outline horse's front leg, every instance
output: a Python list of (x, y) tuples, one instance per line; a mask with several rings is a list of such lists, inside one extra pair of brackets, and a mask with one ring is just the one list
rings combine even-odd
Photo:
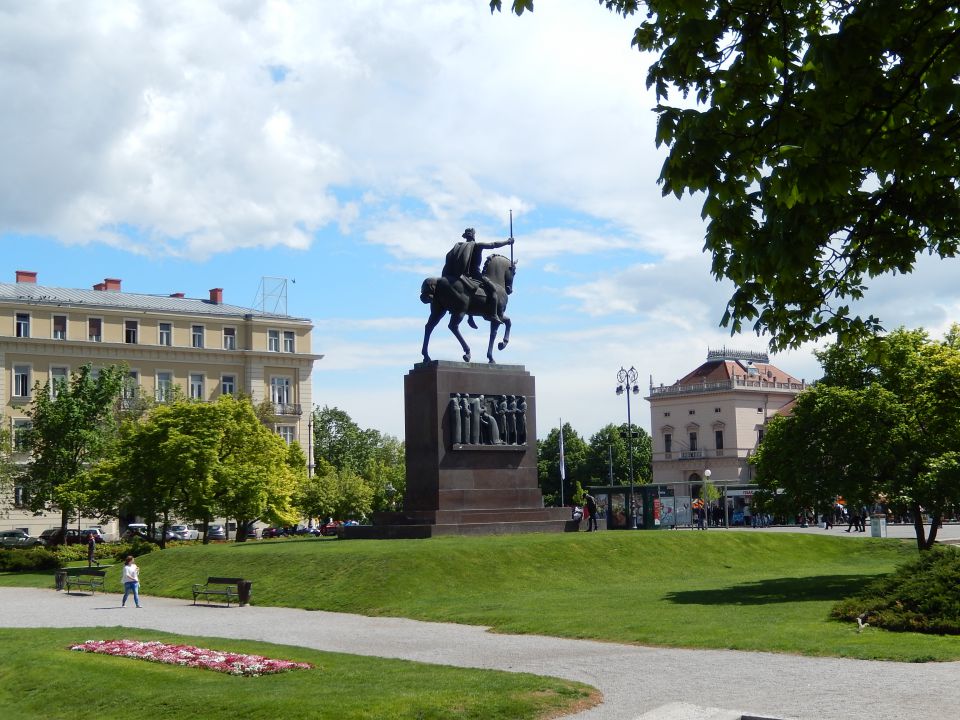
[(508, 345), (509, 341), (511, 327), (512, 323), (509, 317), (505, 315), (502, 315), (504, 327), (505, 327), (504, 337), (502, 341), (498, 345), (498, 349), (502, 351)]
[(442, 317), (446, 312), (442, 309), (431, 307), (431, 313), (425, 325), (424, 338), (422, 348), (423, 362), (430, 362), (430, 358), (428, 354), (428, 350), (429, 340), (433, 330), (439, 322)]
[(459, 330), (459, 326), (466, 314), (459, 312), (457, 313), (451, 313), (451, 318), (448, 327), (460, 343), (464, 353), (463, 358), (464, 362), (470, 362), (471, 356), (470, 348), (461, 334)]

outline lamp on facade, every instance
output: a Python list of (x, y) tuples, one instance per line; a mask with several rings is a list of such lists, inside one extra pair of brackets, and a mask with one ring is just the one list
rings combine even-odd
[(630, 394), (639, 394), (639, 388), (637, 384), (638, 374), (634, 366), (628, 370), (621, 367), (617, 375), (618, 385), (616, 389), (617, 396), (626, 393), (628, 425), (627, 433), (628, 446), (630, 491), (629, 500), (629, 509), (632, 529), (637, 529), (634, 496), (634, 475), (632, 445), (633, 430), (632, 425)]

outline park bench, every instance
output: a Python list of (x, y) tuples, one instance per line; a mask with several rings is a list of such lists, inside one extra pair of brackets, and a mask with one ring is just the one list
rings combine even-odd
[(208, 577), (206, 583), (198, 583), (193, 585), (193, 604), (196, 605), (198, 596), (204, 595), (208, 604), (210, 601), (210, 597), (223, 597), (229, 608), (231, 602), (239, 602), (240, 597), (238, 590), (238, 585), (243, 582), (243, 578)]
[(66, 571), (66, 589), (69, 594), (74, 587), (83, 588), (88, 588), (92, 595), (98, 589), (103, 590), (106, 571), (101, 569), (89, 568), (68, 568)]

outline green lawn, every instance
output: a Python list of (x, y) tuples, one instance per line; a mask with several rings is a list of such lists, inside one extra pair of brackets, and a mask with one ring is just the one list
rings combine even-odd
[[(218, 717), (231, 718), (318, 718), (336, 720), (397, 718), (497, 718), (504, 719), (553, 717), (595, 704), (599, 699), (587, 685), (526, 674), (473, 670), (322, 652), (293, 647), (218, 638), (183, 637), (152, 631), (111, 628), (55, 629), (0, 630), (0, 704), (5, 718), (56, 720), (81, 717), (109, 720), (142, 716), (154, 720)], [(121, 638), (172, 642), (312, 663), (314, 668), (254, 678), (230, 676), (213, 671), (156, 664), (139, 660), (70, 651), (69, 646), (86, 640)]]
[[(140, 559), (143, 593), (190, 598), (190, 585), (211, 575), (241, 576), (253, 581), (253, 603), (486, 625), (502, 632), (529, 633), (679, 647), (721, 648), (911, 661), (960, 659), (960, 638), (886, 632), (871, 628), (859, 635), (854, 626), (831, 620), (827, 615), (834, 602), (857, 591), (864, 583), (916, 555), (915, 544), (895, 540), (841, 538), (796, 534), (664, 531), (660, 532), (614, 532), (394, 541), (289, 540), (175, 548)], [(11, 582), (53, 584), (48, 576), (20, 577)], [(108, 585), (119, 589), (119, 567), (108, 573)]]

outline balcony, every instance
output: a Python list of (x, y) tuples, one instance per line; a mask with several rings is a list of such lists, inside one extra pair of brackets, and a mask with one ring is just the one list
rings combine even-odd
[(279, 416), (299, 416), (302, 414), (301, 405), (292, 403), (273, 403), (274, 411), (274, 415)]
[(714, 382), (679, 386), (675, 385), (668, 386), (650, 387), (650, 398), (670, 396), (710, 393), (737, 390), (758, 390), (762, 391), (777, 390), (798, 392), (808, 387), (808, 383), (802, 382), (787, 383), (783, 382), (771, 382), (758, 377), (742, 377), (738, 376), (729, 380)]
[(703, 450), (687, 450), (680, 452), (680, 460), (699, 459), (705, 456)]

